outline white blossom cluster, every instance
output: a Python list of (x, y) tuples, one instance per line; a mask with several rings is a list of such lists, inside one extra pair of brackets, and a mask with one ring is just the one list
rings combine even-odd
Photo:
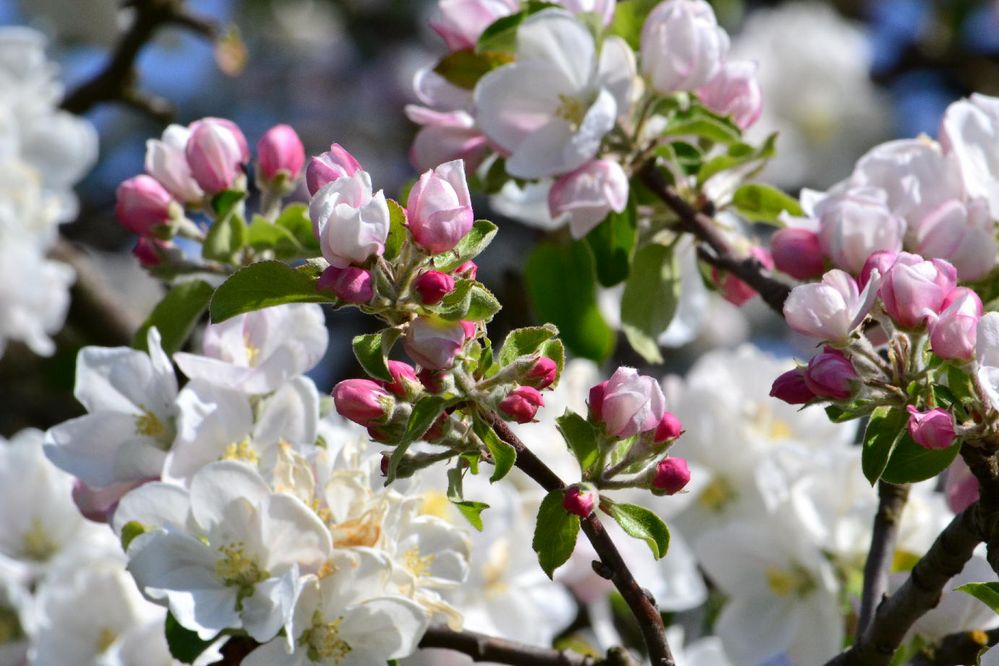
[(21, 27), (2, 27), (0, 31), (0, 145), (0, 171), (4, 176), (0, 183), (0, 356), (9, 340), (22, 341), (35, 353), (47, 355), (55, 351), (50, 335), (62, 327), (69, 301), (68, 287), (75, 277), (67, 265), (45, 258), (57, 236), (57, 225), (75, 217), (77, 204), (71, 189), (93, 165), (97, 155), (97, 134), (89, 122), (56, 108), (63, 93), (55, 65), (45, 58), (45, 39), (40, 33)]

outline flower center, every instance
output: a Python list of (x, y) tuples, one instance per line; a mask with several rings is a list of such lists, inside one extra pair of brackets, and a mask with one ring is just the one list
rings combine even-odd
[(333, 664), (337, 665), (341, 664), (347, 655), (352, 649), (350, 645), (339, 636), (339, 628), (343, 621), (343, 617), (339, 617), (331, 622), (324, 622), (318, 609), (313, 615), (312, 624), (302, 635), (299, 640), (299, 644), (307, 647), (307, 655), (311, 661), (316, 662), (327, 659)]
[(46, 561), (56, 553), (58, 549), (57, 545), (49, 536), (40, 520), (36, 518), (33, 519), (29, 528), (24, 534), (23, 539), (22, 554), (25, 558), (36, 561)]
[(792, 434), (792, 430), (790, 426), (787, 422), (775, 417), (769, 406), (764, 403), (754, 403), (750, 409), (750, 425), (757, 432), (769, 439), (776, 440), (781, 440), (789, 438)]
[(259, 455), (251, 446), (249, 437), (244, 437), (241, 441), (231, 443), (226, 447), (220, 460), (239, 460), (248, 462), (254, 464), (258, 464), (259, 460)]
[(432, 554), (424, 556), (420, 556), (420, 552), (417, 547), (413, 547), (403, 553), (402, 559), (404, 565), (414, 576), (419, 577), (427, 575), (435, 558)]
[(419, 511), (421, 515), (430, 515), (445, 520), (449, 520), (450, 516), (450, 503), (445, 494), (439, 491), (427, 491), (420, 496), (422, 500)]
[(563, 94), (558, 95), (559, 105), (555, 113), (555, 116), (564, 120), (568, 123), (575, 129), (583, 122), (587, 109), (582, 100), (576, 97)]
[(697, 500), (704, 508), (714, 512), (720, 512), (736, 497), (736, 493), (728, 481), (724, 478), (720, 476), (716, 476), (705, 488)]
[(117, 634), (112, 630), (108, 628), (102, 628), (95, 642), (96, 654), (102, 654), (109, 649), (117, 639)]
[(248, 333), (245, 332), (243, 337), (247, 363), (249, 367), (256, 367), (260, 356), (260, 348), (253, 344)]
[(143, 413), (134, 417), (136, 434), (156, 439), (163, 437), (166, 432), (166, 428), (162, 421), (150, 410), (141, 404), (139, 406)]
[(219, 552), (224, 556), (215, 562), (215, 573), (228, 586), (237, 587), (239, 601), (251, 595), (256, 584), (268, 578), (268, 573), (260, 569), (256, 561), (246, 556), (243, 542), (238, 542), (219, 547)]
[(767, 568), (766, 575), (768, 586), (777, 596), (782, 597), (793, 595), (800, 598), (806, 595), (815, 588), (815, 582), (809, 573), (799, 565), (795, 563), (788, 569), (772, 566)]
[(16, 641), (24, 637), (23, 629), (17, 614), (13, 609), (7, 608), (0, 608), (0, 645)]

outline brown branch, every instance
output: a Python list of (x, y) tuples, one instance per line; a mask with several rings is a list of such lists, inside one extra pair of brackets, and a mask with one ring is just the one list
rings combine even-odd
[(955, 633), (946, 636), (934, 645), (926, 647), (910, 662), (911, 666), (959, 666), (976, 663), (976, 659), (980, 651), (985, 648), (999, 643), (999, 629), (993, 629), (988, 631), (968, 631)]
[(74, 114), (83, 114), (99, 103), (112, 101), (119, 102), (147, 111), (162, 119), (167, 112), (163, 100), (139, 92), (136, 86), (135, 62), (143, 47), (150, 42), (159, 28), (169, 25), (178, 25), (213, 39), (217, 30), (211, 22), (191, 14), (184, 8), (183, 0), (137, 0), (133, 3), (135, 12), (132, 23), (119, 40), (104, 68), (93, 77), (68, 93), (61, 104), (62, 108)]
[[(653, 598), (639, 586), (595, 512), (581, 520), (582, 529), (602, 562), (600, 573), (612, 581), (638, 622), (653, 666), (674, 666), (674, 660), (666, 639), (664, 623)], [(517, 466), (549, 492), (566, 487), (564, 482), (533, 453), (513, 432), (506, 423), (491, 411), (485, 411), (484, 414), (500, 438), (515, 448), (517, 452)]]
[(978, 529), (979, 507), (976, 503), (954, 518), (937, 538), (929, 550), (916, 564), (907, 580), (895, 593), (882, 599), (869, 626), (850, 649), (828, 662), (827, 666), (887, 666), (909, 630), (916, 620), (939, 603), (943, 588), (950, 579), (961, 572), (981, 539)]
[(754, 257), (740, 257), (735, 254), (711, 217), (688, 203), (665, 179), (652, 161), (648, 161), (638, 172), (641, 181), (669, 207), (679, 218), (677, 229), (691, 234), (701, 243), (698, 252), (701, 259), (718, 268), (729, 272), (745, 282), (756, 291), (775, 312), (782, 316), (784, 302), (790, 292), (790, 286), (773, 278), (765, 268)]
[(966, 444), (961, 448), (961, 455), (979, 483), (980, 505), (978, 528), (981, 536), (987, 547), (987, 559), (993, 570), (999, 573), (999, 462), (996, 451)]
[(419, 644), (420, 648), (441, 648), (460, 652), (470, 657), (477, 662), (485, 661), (516, 666), (595, 666), (598, 660), (569, 651), (528, 645), (470, 631), (455, 631), (443, 626), (436, 625), (430, 627)]
[(869, 552), (864, 569), (864, 580), (857, 634), (858, 640), (870, 624), (877, 603), (881, 600), (888, 588), (888, 578), (902, 513), (909, 493), (909, 485), (895, 485), (882, 480), (878, 485), (879, 505), (873, 521), (872, 536)]

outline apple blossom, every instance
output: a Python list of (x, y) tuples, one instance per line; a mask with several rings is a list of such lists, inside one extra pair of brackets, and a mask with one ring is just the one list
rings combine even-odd
[(536, 359), (521, 382), (540, 390), (545, 389), (555, 382), (558, 377), (558, 364), (553, 360), (545, 356), (541, 356)]
[(174, 198), (183, 203), (194, 203), (204, 199), (204, 192), (192, 174), (185, 154), (185, 150), (191, 133), (189, 128), (172, 123), (164, 130), (160, 139), (150, 139), (146, 141), (145, 169), (147, 173), (158, 181)]
[(940, 142), (947, 153), (954, 156), (959, 168), (960, 181), (964, 193), (971, 197), (982, 197), (988, 200), (994, 217), (999, 207), (999, 160), (992, 151), (984, 147), (995, 145), (999, 137), (999, 99), (980, 94), (973, 94), (970, 98), (957, 101), (948, 107), (941, 122), (940, 131)]
[(185, 155), (193, 177), (206, 193), (213, 195), (234, 186), (237, 177), (241, 175), (243, 166), (249, 161), (249, 152), (246, 140), (241, 131), (231, 120), (208, 117), (191, 124), (191, 133), (185, 147)]
[(979, 482), (962, 458), (958, 456), (947, 470), (944, 483), (944, 492), (948, 506), (952, 512), (959, 513), (978, 500), (980, 495)]
[(447, 274), (434, 270), (424, 271), (414, 282), (413, 286), (419, 295), (421, 302), (425, 305), (433, 305), (439, 303), (446, 295), (454, 290), (455, 283), (454, 278)]
[(878, 251), (899, 251), (902, 247), (902, 239), (906, 228), (904, 220), (894, 215), (887, 206), (883, 192), (872, 188), (852, 188), (825, 198), (814, 208), (820, 224), (818, 235), (822, 249), (835, 266), (854, 274), (859, 273), (870, 255)]
[(920, 256), (903, 252), (899, 254), (891, 268), (885, 274), (879, 292), (885, 312), (901, 327), (912, 328), (919, 326), (926, 318), (941, 311), (945, 300), (955, 288), (957, 279), (956, 271), (952, 265), (941, 259), (925, 260)]
[(955, 266), (960, 280), (977, 280), (986, 276), (996, 265), (999, 251), (996, 240), (995, 224), (987, 200), (977, 199), (966, 202), (953, 198), (929, 212), (914, 229), (914, 252), (928, 258), (942, 258)]
[(984, 312), (980, 297), (972, 290), (958, 286), (945, 301), (945, 308), (939, 317), (932, 318), (929, 325), (930, 341), (934, 353), (942, 358), (950, 360), (969, 360), (974, 357), (978, 322)]
[(781, 374), (773, 382), (769, 395), (789, 404), (805, 404), (816, 398), (815, 394), (809, 387), (805, 379), (805, 368), (797, 367)]
[[(605, 386), (602, 397), (599, 401), (598, 418), (604, 423), (609, 434), (615, 437), (623, 438), (656, 429), (665, 412), (665, 398), (657, 380), (640, 374), (634, 368), (620, 367), (612, 375)], [(593, 395), (591, 391), (591, 404), (593, 404)]]
[(627, 205), (629, 187), (628, 178), (623, 169), (617, 161), (608, 159), (601, 159), (588, 162), (571, 173), (558, 177), (549, 191), (548, 204), (552, 218), (557, 218), (568, 213), (570, 230), (574, 238), (581, 238), (605, 219), (610, 212), (621, 213)]
[(760, 116), (763, 106), (763, 98), (757, 78), (757, 62), (743, 60), (730, 60), (722, 65), (717, 74), (696, 90), (698, 97), (707, 108), (720, 115), (730, 117), (742, 130), (750, 127)]
[(410, 191), (407, 203), (407, 223), (417, 244), (435, 255), (450, 250), (471, 230), (474, 219), (463, 163), (457, 159), (424, 172)]
[(646, 18), (641, 35), (641, 56), (642, 72), (656, 91), (662, 93), (697, 89), (712, 80), (722, 67), (729, 49), (729, 39), (727, 33), (717, 24), (714, 12), (710, 5), (702, 0), (668, 0), (657, 5)]
[(517, 9), (517, 4), (512, 0), (438, 0), (436, 13), (429, 21), (431, 28), (443, 38), (449, 50), (455, 51), (474, 47), (481, 33), (496, 20), (514, 13)]
[(182, 215), (181, 211), (171, 195), (158, 181), (148, 175), (138, 175), (122, 182), (117, 188), (115, 212), (118, 220), (124, 227), (141, 236), (148, 236), (156, 232), (158, 228), (168, 225), (171, 220)]
[(656, 489), (661, 491), (668, 495), (672, 495), (682, 490), (690, 482), (691, 474), (687, 462), (684, 458), (676, 457), (666, 457), (656, 465), (652, 485)]
[(872, 273), (872, 278), (861, 293), (853, 277), (837, 268), (824, 274), (821, 282), (801, 285), (794, 288), (786, 300), (783, 310), (786, 321), (792, 329), (804, 335), (836, 342), (845, 342), (868, 314), (877, 295), (880, 279), (877, 272)]
[(316, 285), (317, 289), (329, 290), (338, 298), (346, 303), (359, 304), (365, 304), (370, 302), (374, 295), (373, 281), (370, 271), (354, 266), (349, 266), (345, 268), (339, 268), (335, 266), (329, 266), (321, 274)]
[(910, 415), (908, 422), (908, 431), (913, 440), (922, 447), (929, 449), (939, 449), (948, 448), (955, 440), (954, 421), (952, 414), (943, 409), (937, 408), (922, 412), (912, 405), (908, 405), (907, 410)]
[(366, 171), (356, 171), (353, 175), (338, 178), (323, 186), (312, 198), (309, 211), (314, 233), (319, 242), (323, 256), (333, 265), (339, 268), (345, 268), (353, 263), (363, 263), (373, 256), (379, 256), (383, 253), (389, 230), (390, 216), (384, 193), (380, 190), (373, 194), (370, 176)]
[(310, 159), (306, 169), (306, 182), (310, 195), (314, 195), (324, 186), (340, 178), (350, 178), (357, 172), (362, 170), (360, 165), (353, 155), (339, 144), (333, 143), (329, 150)]
[(392, 377), (392, 382), (383, 382), (384, 388), (396, 396), (402, 398), (407, 397), (411, 397), (422, 389), (422, 386), (413, 367), (405, 362), (390, 359), (387, 363), (390, 374)]
[(788, 227), (780, 229), (770, 238), (770, 250), (773, 261), (777, 269), (799, 280), (807, 280), (820, 276), (824, 271), (824, 259), (823, 252), (818, 235), (813, 231), (803, 228)]
[(463, 346), (467, 337), (464, 327), (458, 322), (448, 322), (425, 317), (418, 317), (410, 322), (409, 329), (404, 340), (404, 346), (407, 354), (422, 367), (433, 370), (448, 368), (452, 365), (455, 356)]
[(544, 406), (544, 399), (536, 388), (529, 386), (518, 386), (499, 402), (498, 407), (499, 411), (508, 418), (519, 423), (528, 423), (532, 421), (540, 407)]
[(824, 351), (812, 357), (804, 373), (804, 381), (809, 390), (817, 396), (843, 400), (848, 398), (852, 395), (854, 382), (858, 379), (858, 375), (850, 361), (843, 353), (833, 348), (827, 347)]
[(377, 383), (371, 380), (363, 379), (348, 379), (342, 381), (335, 386), (332, 394), (338, 412), (347, 419), (366, 427), (377, 421), (383, 420), (391, 415), (394, 401), (391, 395)]
[(285, 124), (280, 124), (271, 128), (262, 136), (257, 145), (258, 158), (261, 173), (266, 180), (272, 180), (277, 177), (280, 172), (284, 172), (286, 178), (293, 181), (300, 175), (305, 159), (304, 148), (300, 139), (294, 129)]
[(405, 110), (408, 119), (422, 126), (414, 139), (409, 153), (410, 161), (417, 170), (424, 171), (445, 162), (456, 160), (462, 160), (468, 169), (476, 169), (486, 156), (488, 151), (488, 139), (475, 125), (474, 118), (465, 110), (439, 111), (416, 105), (406, 105)]

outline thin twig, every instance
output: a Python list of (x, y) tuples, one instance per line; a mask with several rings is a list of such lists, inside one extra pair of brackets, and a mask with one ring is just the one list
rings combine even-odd
[[(602, 570), (619, 591), (638, 622), (653, 666), (674, 666), (674, 660), (666, 639), (665, 628), (659, 611), (652, 596), (639, 586), (595, 512), (580, 521), (583, 530), (603, 564)], [(549, 492), (566, 487), (564, 482), (549, 468), (515, 435), (508, 425), (491, 411), (486, 410), (485, 414), (499, 437), (517, 450), (517, 466)]]
[(857, 634), (858, 639), (868, 627), (873, 616), (875, 607), (887, 591), (889, 574), (901, 517), (909, 492), (909, 485), (895, 485), (882, 480), (878, 485), (879, 505), (873, 521), (872, 537), (869, 552), (864, 569), (864, 580)]
[(460, 652), (470, 657), (477, 662), (485, 661), (516, 666), (595, 666), (598, 660), (569, 651), (543, 647), (532, 646), (470, 631), (455, 631), (444, 626), (436, 625), (430, 627), (419, 644), (420, 648), (441, 648)]
[(882, 599), (869, 626), (851, 648), (828, 662), (826, 666), (887, 666), (909, 630), (916, 620), (938, 604), (944, 587), (950, 579), (961, 572), (981, 539), (978, 529), (979, 504), (975, 503), (953, 519), (941, 533), (927, 552), (916, 564), (907, 580), (895, 593)]

